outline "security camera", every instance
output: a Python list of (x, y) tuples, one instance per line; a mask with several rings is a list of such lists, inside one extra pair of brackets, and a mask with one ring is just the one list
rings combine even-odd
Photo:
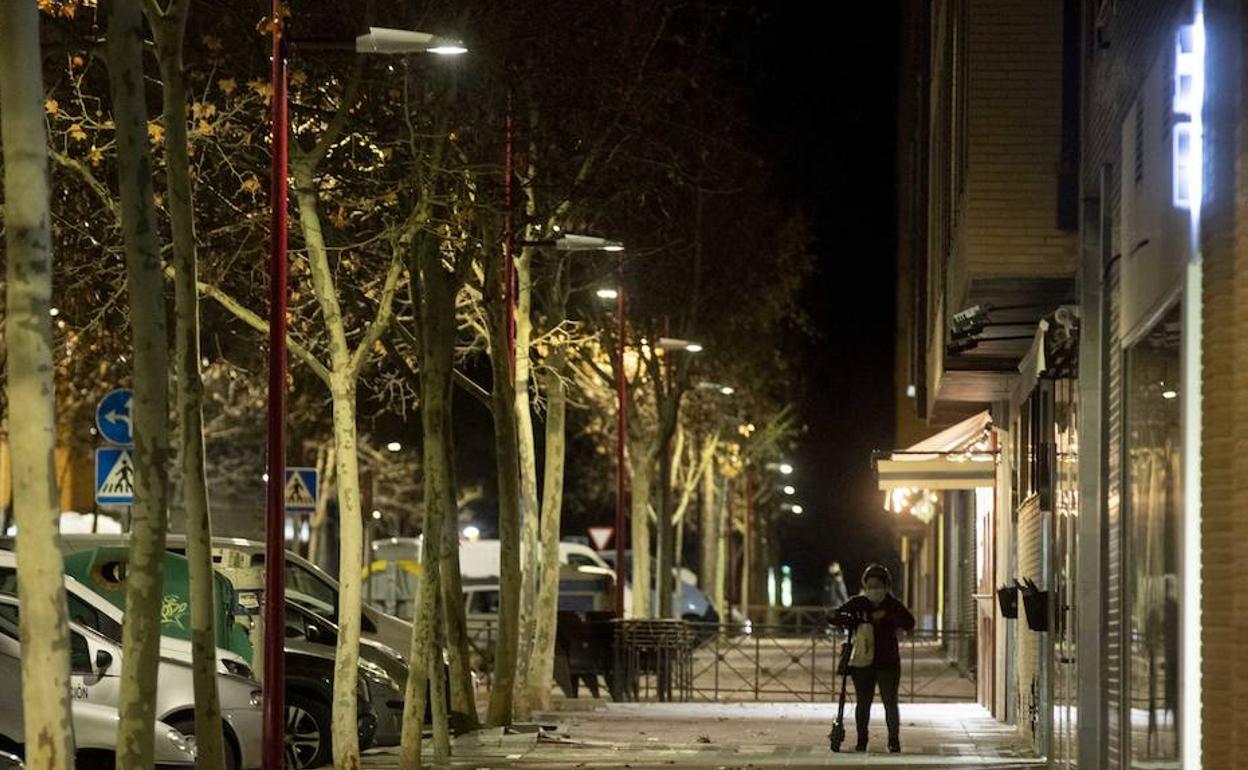
[(982, 325), (991, 309), (991, 305), (973, 305), (962, 310), (952, 316), (952, 326), (955, 328), (970, 328), (977, 324)]

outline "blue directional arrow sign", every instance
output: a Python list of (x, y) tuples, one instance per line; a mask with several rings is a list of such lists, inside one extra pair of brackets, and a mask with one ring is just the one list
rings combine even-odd
[(132, 505), (134, 498), (134, 464), (131, 449), (120, 447), (103, 447), (96, 450), (95, 459), (95, 499), (99, 505)]
[(132, 416), (133, 392), (128, 389), (117, 389), (110, 392), (100, 401), (96, 411), (96, 426), (101, 436), (110, 443), (125, 446), (133, 445)]
[(318, 491), (318, 472), (316, 468), (298, 467), (287, 467), (285, 473), (284, 498), (285, 502), (284, 507), (286, 511), (315, 511)]

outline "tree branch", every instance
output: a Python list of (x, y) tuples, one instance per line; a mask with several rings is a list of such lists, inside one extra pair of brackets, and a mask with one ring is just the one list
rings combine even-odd
[[(261, 333), (269, 334), (269, 323), (227, 293), (212, 285), (202, 281), (197, 281), (197, 288), (201, 295), (212, 299), (241, 321)], [(316, 357), (313, 353), (288, 335), (287, 346), (291, 353), (306, 365), (327, 385), (329, 384), (329, 370)], [(167, 267), (164, 272), (167, 278), (173, 278), (173, 267)]]
[(370, 350), (391, 323), (394, 317), (393, 305), (403, 267), (402, 251), (396, 244), (384, 282), (377, 313), (351, 357), (350, 370), (357, 376), (362, 369)]

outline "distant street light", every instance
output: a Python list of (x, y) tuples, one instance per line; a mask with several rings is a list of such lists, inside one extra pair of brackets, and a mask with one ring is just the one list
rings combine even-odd
[(386, 446), (387, 450), (392, 453), (396, 453), (401, 451), (402, 447), (401, 443), (397, 441), (390, 441)]
[(790, 512), (796, 515), (801, 515), (804, 511), (803, 506), (799, 504), (783, 503), (780, 507), (782, 511)]
[(785, 495), (791, 496), (795, 494), (796, 490), (794, 486), (790, 485), (785, 485), (782, 490)]
[(766, 470), (777, 471), (783, 475), (787, 476), (793, 474), (795, 470), (793, 465), (787, 462), (770, 462), (765, 465)]
[(693, 353), (701, 352), (704, 348), (701, 344), (696, 342), (677, 338), (661, 337), (654, 346), (656, 350), (670, 351), (674, 352), (681, 351)]
[(480, 529), (476, 525), (468, 524), (462, 530), (462, 536), (470, 542), (476, 542), (480, 537)]
[(699, 382), (694, 387), (700, 390), (706, 390), (715, 391), (725, 396), (731, 396), (736, 392), (734, 387), (712, 382)]
[(595, 293), (598, 298), (605, 300), (616, 300), (619, 296), (619, 290), (612, 288), (600, 288)]
[(379, 510), (373, 510), (371, 515), (374, 520), (381, 520), (382, 516), (382, 512)]

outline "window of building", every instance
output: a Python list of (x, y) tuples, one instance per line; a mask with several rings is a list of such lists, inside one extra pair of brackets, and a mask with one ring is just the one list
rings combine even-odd
[(1181, 314), (1176, 306), (1144, 338), (1126, 352), (1124, 451), (1124, 540), (1126, 640), (1126, 690), (1131, 767), (1150, 767), (1179, 758), (1179, 617), (1180, 538), (1183, 515), (1182, 474), (1182, 437), (1180, 383), (1181, 361)]

